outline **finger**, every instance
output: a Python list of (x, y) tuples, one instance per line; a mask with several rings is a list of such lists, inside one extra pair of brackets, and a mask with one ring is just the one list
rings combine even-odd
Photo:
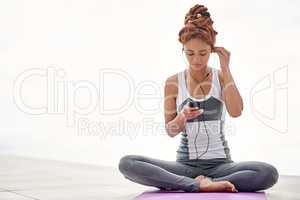
[(203, 109), (198, 109), (200, 110), (197, 110), (189, 112), (189, 116), (190, 114), (193, 118), (194, 117), (201, 115), (203, 113)]
[(218, 51), (218, 47), (213, 47), (212, 50), (212, 52), (217, 52)]
[(214, 47), (213, 50), (213, 52), (219, 52), (220, 50), (220, 48), (218, 47)]
[(187, 111), (192, 110), (190, 109), (194, 107), (192, 107), (187, 104), (185, 106), (184, 104), (184, 109)]
[(223, 47), (221, 47), (221, 51), (226, 54), (229, 55), (230, 55), (230, 52), (226, 49)]
[(226, 53), (226, 50), (222, 47), (220, 47), (219, 50), (219, 52), (224, 53)]
[(225, 52), (229, 52), (226, 48), (222, 47), (221, 47)]
[(190, 111), (188, 114), (192, 116), (196, 116), (199, 115), (199, 111)]
[(222, 52), (230, 52), (228, 50), (223, 47), (215, 47), (215, 49), (214, 47), (215, 51)]
[(227, 58), (229, 57), (229, 53), (225, 52), (224, 50), (220, 50), (219, 52), (219, 56)]
[(203, 113), (205, 111), (203, 109), (199, 109), (199, 110), (192, 111), (191, 113), (197, 116)]
[(214, 52), (221, 58), (227, 58), (227, 57), (224, 53), (220, 52)]
[(187, 113), (187, 118), (190, 119), (196, 118), (199, 114), (198, 115), (194, 113), (189, 113), (188, 115)]
[(216, 53), (219, 57), (222, 56), (222, 57), (225, 56), (221, 53), (222, 52), (218, 50), (213, 52)]
[(186, 110), (186, 112), (191, 113), (189, 112), (197, 111), (199, 109), (195, 107), (187, 107)]
[(225, 48), (216, 46), (214, 48), (215, 51), (221, 51), (225, 50)]
[(190, 112), (191, 111), (194, 111), (199, 109), (199, 107), (189, 107)]
[(223, 51), (223, 54), (227, 57), (231, 56), (230, 55), (230, 52), (228, 51)]
[(197, 108), (198, 109), (190, 110), (190, 112), (203, 112), (203, 109)]
[(216, 53), (220, 56), (225, 56), (226, 58), (227, 54), (224, 50), (221, 49), (217, 49), (213, 52)]

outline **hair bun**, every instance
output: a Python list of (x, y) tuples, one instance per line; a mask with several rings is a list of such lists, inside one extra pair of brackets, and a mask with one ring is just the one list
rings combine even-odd
[(214, 23), (208, 10), (204, 5), (197, 4), (190, 8), (188, 12), (185, 16), (184, 23), (184, 27), (180, 30), (179, 35), (179, 40), (182, 44), (192, 38), (199, 37), (205, 41), (213, 47), (215, 43), (215, 35), (217, 35), (217, 31), (214, 30), (212, 25)]
[(200, 18), (210, 18), (210, 12), (209, 14), (208, 10), (206, 6), (197, 4), (193, 6), (185, 16), (184, 24), (186, 25), (188, 23), (199, 21)]

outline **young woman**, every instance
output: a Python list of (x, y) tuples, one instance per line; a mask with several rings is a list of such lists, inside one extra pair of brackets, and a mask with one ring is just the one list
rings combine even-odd
[[(177, 151), (176, 161), (166, 161), (139, 155), (127, 155), (121, 158), (119, 168), (124, 177), (134, 182), (163, 189), (174, 190), (183, 190), (189, 192), (248, 192), (268, 189), (278, 181), (278, 172), (275, 167), (265, 162), (253, 161), (236, 162), (231, 159), (230, 152), (224, 133), (225, 111), (232, 117), (237, 117), (241, 115), (243, 108), (243, 102), (233, 78), (229, 66), (230, 52), (224, 48), (214, 46), (217, 33), (213, 28), (213, 21), (206, 7), (198, 4), (191, 8), (185, 17), (184, 26), (179, 33), (179, 40), (183, 46), (183, 50), (189, 65), (186, 69), (168, 78), (165, 85), (165, 117), (166, 131), (171, 138), (181, 133), (181, 142)], [(221, 70), (207, 66), (210, 53), (216, 53), (219, 57)]]

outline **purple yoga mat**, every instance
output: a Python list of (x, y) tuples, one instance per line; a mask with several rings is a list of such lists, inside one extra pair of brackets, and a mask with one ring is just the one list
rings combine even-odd
[(135, 198), (134, 200), (187, 200), (266, 200), (266, 196), (264, 192), (247, 192), (229, 193), (217, 192), (197, 193), (193, 193), (185, 192), (180, 190), (178, 191), (156, 190), (149, 190), (144, 192)]

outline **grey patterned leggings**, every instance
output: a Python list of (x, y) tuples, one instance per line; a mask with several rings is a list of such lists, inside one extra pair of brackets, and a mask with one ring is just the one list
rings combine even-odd
[(271, 165), (264, 162), (255, 161), (233, 162), (222, 162), (212, 166), (207, 166), (204, 168), (200, 166), (195, 166), (176, 161), (166, 161), (138, 155), (126, 155), (120, 159), (119, 165), (119, 169), (125, 178), (137, 183), (149, 186), (153, 186), (161, 189), (182, 190), (189, 192), (196, 192), (200, 187), (199, 182), (194, 179), (196, 176), (203, 175), (212, 178), (213, 181), (227, 180), (234, 184), (236, 188), (239, 192), (251, 192), (268, 189), (276, 183), (278, 179), (278, 172), (276, 168)]

